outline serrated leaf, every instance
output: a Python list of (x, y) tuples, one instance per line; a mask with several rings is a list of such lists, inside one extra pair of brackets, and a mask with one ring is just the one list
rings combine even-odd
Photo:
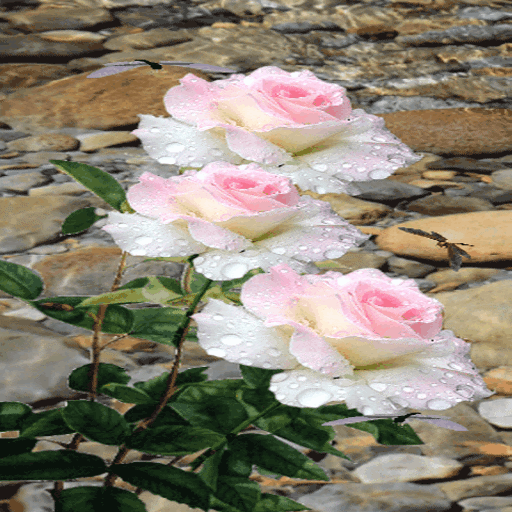
[[(58, 169), (72, 177), (110, 205), (118, 211), (123, 213), (123, 203), (127, 203), (125, 191), (119, 183), (109, 174), (99, 169), (84, 163), (63, 161), (61, 160), (49, 160), (49, 162), (56, 166)], [(136, 213), (130, 208), (132, 213)]]
[(205, 428), (195, 427), (169, 426), (152, 427), (133, 434), (124, 442), (128, 447), (145, 453), (165, 455), (185, 455), (199, 451), (213, 446), (226, 438), (224, 436)]
[(98, 216), (95, 212), (96, 208), (94, 207), (88, 207), (76, 211), (72, 213), (67, 217), (62, 225), (61, 231), (63, 235), (73, 234), (82, 232), (86, 230), (99, 220), (107, 217), (107, 215)]
[(76, 432), (66, 424), (61, 414), (62, 408), (60, 408), (32, 414), (24, 419), (20, 431), (20, 437), (38, 437), (69, 434)]
[(0, 459), (0, 481), (27, 480), (67, 480), (71, 479), (95, 476), (106, 472), (107, 468), (103, 460), (97, 456), (79, 453), (67, 450), (58, 450), (56, 451), (43, 451), (35, 453), (26, 453), (7, 457)]
[[(54, 297), (30, 302), (31, 305), (46, 315), (57, 320), (73, 325), (87, 329), (92, 331), (94, 327), (94, 320), (90, 315), (98, 316), (100, 306), (78, 307), (87, 297)], [(101, 328), (101, 332), (112, 334), (128, 333), (132, 327), (134, 316), (132, 311), (121, 306), (115, 305), (109, 305), (106, 310), (105, 316)]]
[(244, 434), (237, 437), (232, 441), (229, 442), (229, 449), (235, 451), (247, 452), (247, 455), (252, 463), (268, 471), (295, 478), (322, 480), (328, 481), (329, 479), (323, 470), (303, 454), (290, 446), (271, 435), (249, 434)]
[(21, 265), (5, 261), (0, 259), (0, 289), (10, 295), (25, 300), (33, 300), (42, 293), (44, 285), (40, 277), (33, 271)]
[(121, 384), (115, 383), (109, 383), (99, 388), (99, 392), (124, 403), (135, 404), (156, 404), (159, 402), (144, 392), (135, 388)]
[(72, 428), (87, 438), (93, 441), (108, 445), (121, 445), (130, 434), (131, 430), (130, 427), (123, 416), (115, 410), (96, 402), (81, 400), (72, 400), (68, 402), (66, 407), (62, 409), (62, 415), (66, 423)]
[(134, 462), (136, 463), (114, 465), (110, 467), (111, 472), (119, 476), (125, 481), (137, 487), (140, 487), (154, 494), (162, 496), (168, 500), (186, 504), (192, 507), (200, 508), (205, 511), (209, 511), (209, 496), (211, 491), (201, 478), (196, 474), (184, 471), (177, 468), (160, 464), (148, 462)]
[[(116, 365), (107, 363), (99, 363), (98, 372), (98, 389), (105, 385), (110, 383), (127, 384), (131, 378), (125, 369)], [(72, 371), (68, 379), (68, 384), (70, 388), (80, 391), (87, 392), (89, 391), (90, 380), (89, 373), (91, 368), (91, 364), (86, 364)]]
[(0, 432), (19, 430), (24, 420), (32, 414), (32, 408), (26, 404), (19, 402), (0, 402)]
[(85, 486), (68, 489), (61, 491), (55, 508), (56, 512), (100, 512), (104, 511), (115, 512), (147, 512), (143, 501), (132, 492), (114, 487), (90, 487)]

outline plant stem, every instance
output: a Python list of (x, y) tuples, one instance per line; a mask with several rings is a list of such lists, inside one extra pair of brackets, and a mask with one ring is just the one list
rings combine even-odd
[[(132, 434), (135, 434), (149, 427), (156, 419), (176, 390), (175, 383), (178, 373), (178, 369), (180, 361), (182, 344), (184, 343), (186, 335), (190, 326), (191, 318), (195, 311), (201, 299), (208, 289), (213, 281), (208, 279), (204, 285), (197, 293), (185, 316), (185, 320), (176, 333), (173, 341), (177, 339), (175, 358), (172, 369), (168, 376), (166, 389), (160, 400), (158, 405), (149, 418), (142, 420)], [(124, 444), (119, 447), (118, 452), (110, 467), (120, 463), (123, 461), (130, 449)], [(113, 486), (117, 477), (114, 473), (110, 473), (105, 479), (105, 487)], [(192, 256), (189, 260), (191, 266), (193, 257)], [(190, 266), (187, 273), (187, 275), (190, 270)]]
[[(108, 305), (101, 305), (96, 318), (93, 314), (94, 322), (92, 344), (92, 357), (91, 366), (88, 373), (90, 394), (89, 399), (93, 403), (97, 396), (98, 373), (99, 367), (101, 346), (100, 348), (100, 339), (101, 327)], [(127, 252), (123, 251), (115, 278), (110, 291), (115, 291), (119, 286), (124, 268), (126, 263)], [(71, 442), (67, 445), (67, 449), (72, 450), (76, 450), (81, 442), (85, 438), (76, 432)], [(64, 481), (55, 481), (53, 496), (56, 503), (60, 497), (60, 494), (64, 487)]]

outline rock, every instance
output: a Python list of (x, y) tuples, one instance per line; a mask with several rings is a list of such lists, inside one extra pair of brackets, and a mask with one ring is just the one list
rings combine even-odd
[[(20, 252), (54, 238), (60, 234), (62, 224), (66, 217), (76, 210), (94, 205), (98, 207), (102, 205), (108, 206), (104, 201), (94, 197), (82, 198), (72, 198), (64, 196), (45, 197), (12, 197), (0, 198), (0, 254), (12, 252)], [(0, 290), (0, 297), (5, 296)]]
[(67, 378), (70, 372), (76, 368), (90, 362), (87, 352), (75, 350), (69, 347), (69, 341), (64, 337), (29, 320), (0, 315), (0, 373), (1, 377), (0, 396), (0, 401), (18, 401), (29, 403), (56, 396), (67, 397), (76, 394), (67, 387)]
[(470, 156), (496, 155), (512, 151), (512, 139), (509, 135), (512, 131), (512, 115), (510, 110), (500, 109), (457, 108), (453, 109), (442, 109), (415, 111), (406, 111), (375, 115), (384, 118), (386, 127), (405, 144), (417, 151), (433, 153), (444, 156)]
[(99, 25), (115, 21), (112, 15), (107, 9), (81, 7), (69, 8), (60, 8), (49, 5), (43, 5), (37, 9), (12, 13), (2, 14), (1, 17), (7, 20), (11, 26), (29, 32), (42, 32), (61, 29), (65, 30), (89, 28), (100, 28)]
[(477, 367), (484, 369), (488, 369), (500, 366), (505, 361), (512, 361), (512, 346), (510, 342), (510, 335), (512, 327), (512, 311), (508, 306), (512, 300), (512, 280), (496, 281), (476, 288), (446, 292), (437, 293), (433, 296), (444, 305), (444, 329), (452, 330), (457, 337), (466, 338), (472, 341), (470, 354), (470, 358)]
[(51, 64), (14, 64), (8, 64), (0, 65), (0, 90), (4, 92), (37, 86), (52, 80), (60, 79), (66, 77), (70, 74), (65, 65)]
[(70, 151), (78, 149), (80, 145), (79, 141), (70, 135), (53, 133), (51, 134), (44, 134), (22, 138), (12, 141), (7, 143), (7, 147), (12, 150), (36, 152), (39, 151)]
[(318, 194), (309, 190), (303, 191), (297, 187), (301, 195), (308, 195), (314, 199), (328, 202), (331, 206), (334, 212), (354, 225), (364, 225), (371, 224), (384, 217), (394, 210), (386, 205), (373, 203), (355, 198), (346, 194), (337, 194), (333, 193), (323, 194)]
[(397, 228), (402, 227), (418, 229), (428, 232), (434, 231), (440, 234), (453, 243), (461, 242), (474, 245), (474, 247), (461, 247), (471, 255), (471, 260), (464, 258), (462, 263), (469, 264), (478, 262), (495, 261), (512, 259), (512, 213), (508, 211), (484, 211), (450, 215), (420, 219), (398, 224), (384, 230), (375, 240), (379, 248), (404, 256), (429, 259), (436, 261), (447, 261), (447, 249), (437, 246), (436, 241), (403, 231)]
[(133, 142), (138, 142), (139, 140), (136, 136), (127, 131), (113, 131), (104, 133), (92, 135), (83, 139), (80, 145), (80, 151), (87, 152), (95, 151), (98, 149)]
[(31, 133), (43, 133), (49, 128), (73, 127), (106, 130), (118, 127), (133, 126), (139, 123), (138, 114), (142, 113), (151, 115), (170, 117), (165, 109), (162, 98), (169, 88), (179, 84), (179, 79), (190, 73), (209, 81), (205, 74), (197, 70), (172, 66), (165, 66), (160, 70), (154, 71), (148, 66), (141, 66), (121, 73), (100, 78), (88, 79), (86, 73), (54, 81), (44, 85), (13, 93), (2, 104), (1, 119), (17, 130), (25, 130)]
[(459, 213), (485, 211), (493, 210), (495, 206), (489, 201), (484, 199), (473, 197), (454, 197), (438, 194), (440, 195), (432, 195), (411, 201), (407, 206), (407, 210), (431, 216), (442, 216)]

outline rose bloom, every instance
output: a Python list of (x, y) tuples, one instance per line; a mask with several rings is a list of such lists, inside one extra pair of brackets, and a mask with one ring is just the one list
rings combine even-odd
[(175, 164), (181, 167), (198, 168), (216, 160), (223, 160), (235, 164), (257, 162), (270, 172), (288, 176), (303, 190), (312, 190), (320, 194), (331, 193), (359, 193), (358, 189), (348, 182), (387, 178), (398, 168), (409, 165), (421, 159), (384, 127), (384, 120), (360, 109), (352, 110), (345, 88), (321, 80), (308, 70), (290, 73), (273, 66), (265, 66), (248, 75), (236, 74), (226, 79), (208, 82), (189, 73), (180, 80), (181, 85), (171, 88), (164, 97), (164, 105), (173, 118), (159, 118), (148, 115), (140, 115), (141, 123), (132, 133), (138, 137), (149, 155), (163, 164)]
[(265, 270), (278, 263), (286, 262), (297, 272), (319, 273), (321, 271), (311, 262), (342, 257), (350, 248), (368, 239), (363, 233), (333, 212), (329, 203), (312, 199), (308, 196), (301, 197), (289, 178), (269, 173), (254, 164), (237, 166), (224, 162), (213, 162), (200, 171), (187, 171), (182, 175), (166, 179), (146, 172), (139, 177), (140, 183), (133, 186), (127, 192), (128, 202), (137, 213), (132, 214), (109, 211), (107, 223), (102, 229), (110, 233), (119, 247), (135, 256), (162, 257), (185, 257), (195, 254), (202, 254), (194, 260), (195, 270), (211, 280), (219, 281), (240, 278), (252, 269), (260, 267)]
[(279, 402), (296, 407), (318, 407), (327, 403), (344, 401), (349, 408), (355, 408), (366, 416), (379, 414), (395, 416), (409, 412), (408, 408), (431, 410), (445, 410), (463, 401), (480, 399), (492, 395), (467, 355), (470, 345), (442, 328), (442, 304), (420, 292), (413, 279), (393, 279), (376, 269), (361, 269), (345, 275), (331, 271), (321, 275), (299, 275), (285, 263), (271, 268), (268, 274), (255, 275), (243, 284), (241, 291), (242, 308), (211, 298), (201, 312), (191, 316), (198, 324), (198, 341), (207, 353), (239, 364), (269, 369), (285, 369), (281, 373), (273, 375), (270, 388)]

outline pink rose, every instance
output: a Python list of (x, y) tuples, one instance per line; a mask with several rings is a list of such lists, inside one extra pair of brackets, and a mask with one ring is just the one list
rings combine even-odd
[(492, 395), (467, 356), (471, 346), (442, 327), (442, 303), (422, 294), (413, 280), (393, 279), (376, 269), (361, 269), (346, 275), (330, 271), (323, 275), (300, 276), (284, 263), (270, 268), (270, 273), (253, 276), (241, 287), (242, 308), (213, 299), (200, 312), (191, 317), (197, 322), (199, 344), (210, 354), (239, 364), (286, 371), (272, 376), (270, 389), (281, 403), (297, 407), (318, 407), (327, 403), (345, 401), (349, 408), (355, 408), (367, 416), (376, 414), (395, 415), (406, 413), (408, 408), (434, 410), (447, 409), (462, 401), (479, 399)]
[(226, 79), (209, 82), (189, 74), (180, 80), (181, 85), (171, 88), (164, 97), (164, 103), (172, 118), (159, 118), (141, 114), (139, 128), (131, 133), (139, 137), (149, 155), (163, 164), (175, 164), (185, 167), (200, 167), (217, 159), (237, 164), (252, 161), (265, 165), (266, 170), (291, 177), (293, 182), (304, 190), (314, 190), (318, 193), (359, 192), (347, 182), (386, 178), (398, 168), (410, 164), (421, 159), (385, 128), (383, 119), (351, 108), (345, 88), (319, 80), (311, 71), (287, 72), (273, 66), (265, 66), (247, 75), (233, 75)]
[(131, 254), (140, 256), (179, 257), (201, 254), (194, 262), (195, 269), (210, 279), (218, 281), (240, 278), (252, 269), (260, 267), (266, 270), (277, 263), (286, 262), (298, 272), (321, 272), (312, 262), (342, 257), (348, 250), (369, 238), (332, 211), (329, 203), (312, 199), (308, 196), (301, 197), (288, 178), (266, 172), (255, 164), (236, 166), (223, 161), (209, 164), (201, 171), (187, 171), (182, 175), (165, 179), (147, 172), (139, 177), (140, 182), (128, 190), (126, 198), (137, 214), (124, 214), (114, 211), (108, 213), (108, 224), (102, 228), (113, 236), (118, 246)]

